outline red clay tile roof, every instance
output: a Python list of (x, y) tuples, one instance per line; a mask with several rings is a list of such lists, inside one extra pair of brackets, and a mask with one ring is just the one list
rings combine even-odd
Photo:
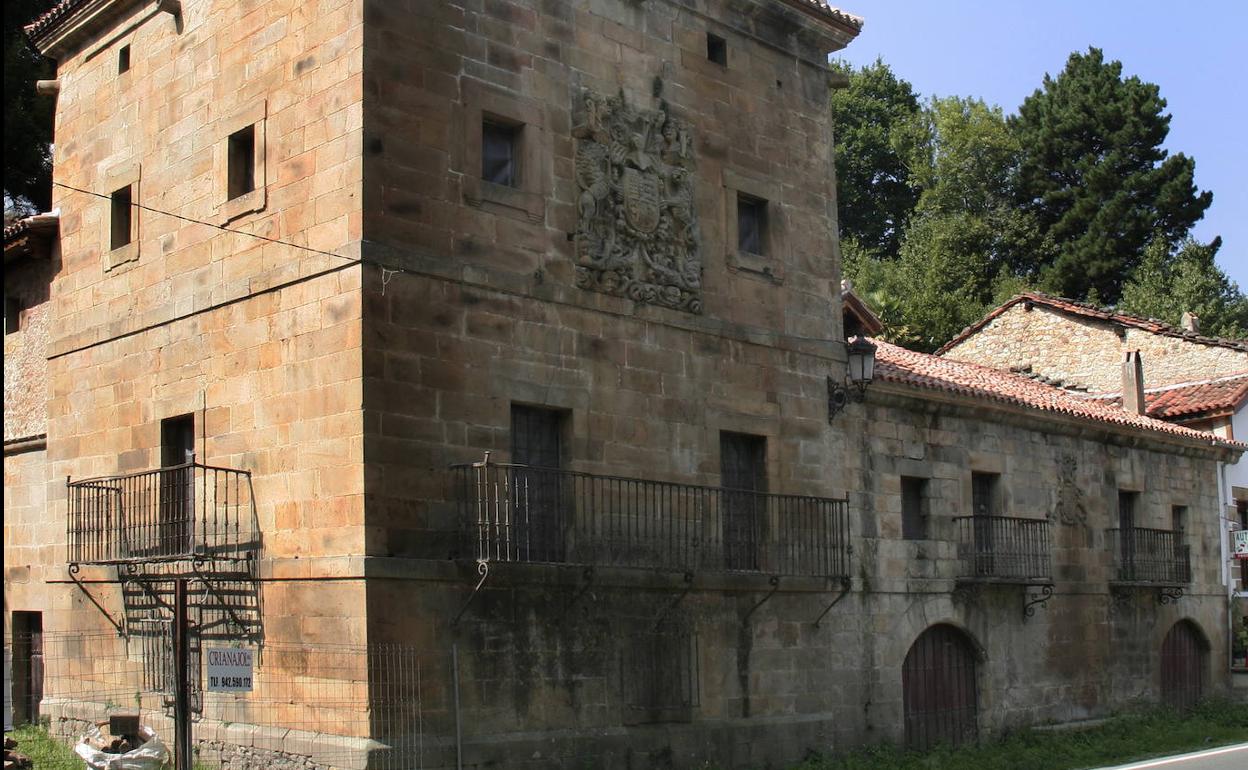
[(32, 254), (46, 257), (49, 242), (55, 235), (59, 226), (59, 213), (53, 212), (29, 216), (3, 228), (3, 247), (5, 264), (17, 258)]
[(1171, 419), (1199, 414), (1232, 412), (1248, 398), (1248, 373), (1207, 382), (1176, 386), (1160, 389), (1145, 396), (1147, 414), (1160, 419)]
[(851, 28), (857, 33), (864, 25), (864, 18), (843, 11), (832, 6), (824, 0), (791, 0), (792, 4), (806, 7), (823, 16), (827, 17)]
[[(1248, 399), (1248, 372), (1210, 380), (1182, 383), (1145, 391), (1146, 412), (1149, 416), (1165, 420), (1214, 417), (1232, 413)], [(1112, 405), (1121, 404), (1121, 393), (1100, 395), (1096, 399)]]
[(956, 345), (968, 338), (1014, 305), (1024, 302), (1040, 305), (1071, 314), (1103, 321), (1123, 327), (1137, 328), (1150, 333), (1184, 339), (1198, 344), (1225, 347), (1248, 352), (1248, 340), (1208, 337), (1153, 319), (1149, 319), (1104, 309), (1089, 304), (1036, 292), (1028, 292), (1016, 296), (988, 313), (985, 317), (965, 329), (936, 351), (936, 355), (942, 355)]
[(988, 367), (908, 350), (886, 342), (874, 340), (877, 346), (876, 379), (956, 395), (989, 400), (1040, 411), (1059, 414), (1125, 428), (1164, 434), (1209, 446), (1213, 445), (1242, 450), (1248, 449), (1248, 444), (1223, 440), (1206, 433), (1150, 417), (1131, 414), (1105, 400), (1083, 397), (1036, 381), (1025, 376)]
[(32, 39), (49, 30), (69, 15), (80, 6), (85, 4), (88, 0), (61, 0), (23, 28)]

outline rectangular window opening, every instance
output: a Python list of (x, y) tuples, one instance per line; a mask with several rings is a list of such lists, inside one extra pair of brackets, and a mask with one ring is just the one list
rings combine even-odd
[(996, 473), (978, 472), (972, 472), (972, 514), (978, 516), (999, 516), (999, 483), (1000, 475)]
[(564, 430), (569, 414), (563, 410), (513, 404), (511, 408), (511, 448), (513, 468), (511, 481), (515, 494), (509, 549), (514, 550), (516, 559), (522, 561), (562, 563), (566, 554), (566, 525), (570, 519), (570, 506), (564, 472)]
[(765, 255), (766, 230), (767, 222), (767, 201), (738, 192), (737, 202), (738, 250), (756, 255)]
[(131, 45), (125, 45), (120, 48), (118, 56), (118, 73), (121, 74), (128, 72), (131, 67)]
[(1171, 509), (1171, 528), (1174, 532), (1181, 533), (1185, 531), (1187, 520), (1187, 506), (1179, 505), (1173, 505)]
[(511, 187), (519, 187), (519, 155), (520, 137), (523, 126), (519, 124), (507, 123), (495, 119), (485, 118), (482, 125), (482, 179), (495, 184)]
[(232, 200), (255, 190), (255, 126), (251, 125), (237, 131), (229, 136), (227, 149), (228, 161), (228, 185), (227, 198)]
[(4, 301), (4, 332), (6, 336), (20, 330), (21, 312), (22, 309), (20, 300), (14, 296), (5, 296)]
[(725, 39), (714, 34), (707, 32), (707, 58), (712, 62), (722, 66), (727, 66), (727, 45)]
[(760, 555), (765, 539), (767, 504), (766, 494), (768, 487), (766, 437), (723, 431), (721, 435), (721, 493), (724, 563), (729, 570), (757, 571), (760, 566)]
[(1127, 530), (1134, 529), (1136, 525), (1136, 508), (1138, 497), (1138, 493), (1133, 491), (1119, 490), (1118, 495), (1118, 524), (1120, 530)]
[(928, 538), (927, 479), (902, 476), (901, 481), (902, 505), (902, 533), (904, 539), (923, 539)]
[(113, 192), (111, 196), (111, 241), (110, 248), (114, 250), (121, 248), (131, 243), (133, 236), (132, 230), (133, 214), (132, 185), (128, 185)]

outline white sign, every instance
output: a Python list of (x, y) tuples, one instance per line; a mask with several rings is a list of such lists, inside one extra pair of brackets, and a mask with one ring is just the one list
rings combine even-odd
[(251, 692), (253, 688), (253, 670), (254, 652), (248, 649), (232, 648), (206, 648), (208, 692)]
[(1240, 559), (1248, 559), (1248, 530), (1243, 529), (1232, 532), (1233, 552), (1235, 558)]

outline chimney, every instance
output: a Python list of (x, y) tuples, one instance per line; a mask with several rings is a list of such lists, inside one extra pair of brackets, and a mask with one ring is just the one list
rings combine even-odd
[(1181, 317), (1181, 327), (1190, 333), (1199, 334), (1199, 317), (1189, 311), (1185, 311)]
[(1122, 364), (1122, 402), (1124, 410), (1132, 414), (1143, 415), (1145, 412), (1144, 382), (1142, 361), (1139, 351), (1125, 351)]

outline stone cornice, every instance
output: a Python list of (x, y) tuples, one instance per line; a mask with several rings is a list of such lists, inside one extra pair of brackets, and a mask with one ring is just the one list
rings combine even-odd
[(58, 60), (88, 40), (114, 25), (137, 8), (146, 5), (153, 5), (158, 10), (178, 11), (179, 3), (168, 0), (63, 0), (24, 29), (41, 54)]

